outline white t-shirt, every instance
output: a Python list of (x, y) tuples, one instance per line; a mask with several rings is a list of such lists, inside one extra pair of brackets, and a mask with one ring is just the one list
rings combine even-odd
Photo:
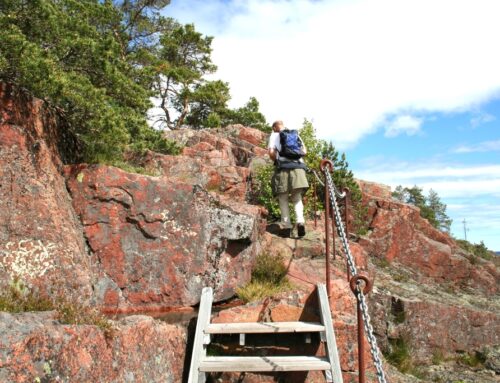
[[(281, 150), (280, 136), (279, 132), (275, 132), (273, 131), (270, 136), (269, 139), (268, 149), (275, 149), (276, 151), (276, 159), (280, 158), (279, 153)], [(304, 149), (305, 151), (305, 146), (302, 140), (299, 135), (300, 143), (301, 141)], [(301, 163), (304, 160), (300, 159)], [(285, 158), (287, 157), (282, 157)]]

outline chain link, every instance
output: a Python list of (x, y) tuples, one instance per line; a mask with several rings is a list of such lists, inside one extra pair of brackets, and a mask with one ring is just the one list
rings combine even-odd
[[(371, 323), (371, 319), (368, 310), (366, 298), (360, 288), (360, 283), (358, 280), (356, 288), (356, 294), (359, 301), (364, 325), (365, 331), (370, 348), (371, 353), (377, 373), (378, 383), (387, 383), (383, 369), (382, 361), (380, 357), (380, 353)], [(355, 263), (349, 247), (348, 241), (341, 218), (339, 209), (335, 195), (339, 196), (339, 198), (343, 198), (345, 195), (338, 192), (334, 184), (329, 170), (326, 167), (325, 172), (325, 177), (328, 187), (331, 206), (334, 212), (334, 216), (338, 234), (341, 239), (344, 251), (350, 272), (352, 276), (358, 275)]]

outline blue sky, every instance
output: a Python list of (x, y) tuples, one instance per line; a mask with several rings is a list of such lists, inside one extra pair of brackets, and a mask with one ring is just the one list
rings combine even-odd
[(500, 250), (500, 69), (500, 50), (497, 45), (500, 34), (500, 2), (495, 0), (173, 0), (164, 13), (184, 23), (194, 23), (198, 31), (214, 37), (212, 59), (219, 69), (214, 76), (230, 83), (232, 97), (231, 106), (240, 107), (253, 95), (257, 98), (268, 121), (282, 119), (290, 127), (300, 127), (305, 117), (313, 122), (319, 137), (333, 142), (339, 150), (345, 151), (351, 167), (358, 178), (390, 185), (421, 186), (426, 193), (432, 187), (448, 206), (447, 213), (453, 219), (452, 232), (458, 238), (464, 238), (463, 219), (467, 221), (467, 239), (477, 243), (482, 240), (492, 250)]

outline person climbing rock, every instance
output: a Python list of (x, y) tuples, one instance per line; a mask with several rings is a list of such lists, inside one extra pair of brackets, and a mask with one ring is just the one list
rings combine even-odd
[(280, 225), (284, 236), (290, 236), (292, 225), (289, 209), (289, 201), (293, 203), (296, 219), (297, 231), (297, 235), (302, 238), (305, 234), (305, 230), (304, 209), (302, 200), (302, 196), (309, 187), (305, 173), (306, 166), (303, 159), (306, 153), (306, 148), (299, 136), (297, 130), (290, 130), (285, 128), (283, 122), (278, 120), (273, 123), (272, 128), (272, 132), (269, 139), (268, 150), (269, 157), (275, 162), (275, 169), (272, 179), (272, 187), (273, 193), (278, 199), (280, 209), (281, 217)]

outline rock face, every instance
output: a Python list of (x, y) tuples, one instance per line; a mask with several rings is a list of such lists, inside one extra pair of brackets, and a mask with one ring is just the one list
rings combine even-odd
[(391, 262), (397, 262), (407, 267), (415, 272), (415, 277), (424, 283), (435, 284), (453, 285), (459, 288), (468, 288), (479, 289), (486, 294), (497, 294), (500, 283), (500, 274), (493, 263), (480, 260), (472, 263), (464, 251), (460, 249), (448, 235), (436, 229), (425, 219), (420, 216), (418, 208), (392, 200), (384, 185), (368, 184), (360, 182), (364, 195), (364, 201), (368, 208), (369, 234), (358, 241), (370, 257), (375, 257)]
[(56, 114), (41, 101), (33, 99), (19, 92), (13, 87), (0, 83), (0, 288), (6, 286), (12, 279), (17, 279), (29, 286), (49, 294), (72, 294), (76, 296), (89, 298), (92, 291), (92, 276), (93, 270), (85, 246), (80, 224), (71, 206), (71, 200), (66, 190), (65, 181), (60, 172), (62, 165), (58, 144), (62, 139), (59, 129), (59, 121)]
[[(17, 93), (13, 88), (0, 84), (0, 289), (16, 278), (43, 292), (81, 297), (110, 313), (160, 310), (197, 304), (202, 286), (214, 286), (217, 301), (232, 297), (236, 288), (248, 282), (254, 258), (259, 252), (284, 255), (292, 290), (266, 300), (217, 313), (213, 321), (269, 321), (318, 320), (315, 284), (325, 281), (324, 230), (321, 219), (317, 229), (307, 222), (307, 236), (301, 240), (284, 239), (265, 231), (265, 209), (247, 203), (252, 169), (265, 160), (265, 133), (236, 125), (220, 130), (201, 131), (183, 130), (167, 134), (185, 147), (180, 156), (167, 156), (149, 152), (142, 162), (157, 177), (133, 174), (109, 166), (63, 165), (61, 147), (68, 147), (67, 137), (62, 136), (57, 115), (41, 102)], [(491, 372), (498, 371), (499, 315), (498, 288), (500, 280), (497, 267), (493, 263), (475, 259), (457, 247), (450, 237), (433, 228), (414, 207), (392, 200), (389, 187), (359, 180), (368, 209), (369, 233), (350, 245), (359, 270), (368, 273), (375, 282), (375, 289), (368, 297), (372, 322), (381, 349), (390, 353), (394, 340), (403, 339), (409, 343), (415, 363), (430, 364), (435, 351), (453, 359), (460, 352), (482, 352), (486, 345), (490, 351), (484, 368)], [(0, 381), (20, 382), (86, 381), (107, 382), (182, 382), (185, 364), (190, 358), (186, 330), (142, 316), (131, 316), (116, 322), (112, 337), (107, 337), (97, 327), (63, 325), (55, 321), (51, 313), (0, 314)], [(357, 382), (356, 302), (347, 282), (345, 262), (338, 237), (331, 269), (332, 293), (330, 300), (345, 383)], [(222, 374), (215, 377), (223, 382), (324, 382), (322, 373), (297, 374)], [(272, 351), (322, 354), (318, 342), (305, 346), (302, 337)], [(386, 364), (390, 382), (419, 382), (417, 378), (401, 375)], [(376, 381), (367, 346), (368, 383)], [(429, 377), (451, 369), (448, 365)], [(463, 379), (454, 371), (453, 380)]]
[(264, 161), (262, 157), (268, 152), (258, 145), (264, 141), (266, 135), (259, 130), (247, 128), (240, 125), (234, 125), (221, 130), (200, 131), (192, 130), (185, 130), (166, 132), (167, 138), (174, 140), (178, 143), (185, 146), (181, 155), (175, 156), (162, 155), (151, 152), (143, 159), (143, 165), (152, 171), (156, 171), (169, 178), (173, 177), (183, 182), (200, 186), (208, 190), (223, 193), (225, 197), (241, 201), (245, 201), (250, 190), (249, 185), (252, 164)]
[(67, 168), (68, 186), (73, 199), (73, 205), (81, 219), (86, 237), (96, 263), (101, 271), (96, 286), (96, 300), (108, 311), (124, 311), (145, 310), (194, 305), (199, 301), (201, 290), (204, 286), (213, 286), (218, 299), (226, 299), (234, 295), (234, 288), (249, 281), (251, 266), (257, 251), (256, 239), (259, 229), (260, 209), (227, 204), (215, 195), (211, 195), (198, 187), (161, 177), (151, 177), (126, 173), (118, 169), (104, 166), (88, 166), (82, 165)]
[(61, 325), (52, 319), (52, 312), (38, 313), (9, 314), (0, 312), (0, 333), (2, 337), (0, 341), (0, 381), (16, 383), (33, 382), (104, 382), (111, 383), (134, 382), (160, 382), (177, 383), (182, 381), (183, 365), (185, 354), (186, 332), (182, 328), (160, 322), (144, 316), (133, 316), (116, 322), (113, 333), (106, 337), (102, 330), (94, 326)]

